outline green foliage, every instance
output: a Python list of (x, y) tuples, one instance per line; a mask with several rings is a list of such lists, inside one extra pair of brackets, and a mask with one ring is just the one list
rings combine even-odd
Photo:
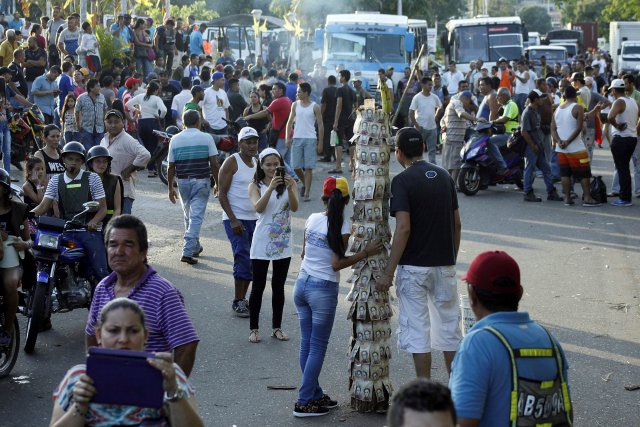
[[(207, 21), (219, 16), (219, 14), (209, 6), (207, 1), (201, 0), (185, 4), (180, 4), (185, 2), (172, 2), (170, 15), (176, 17), (182, 17), (186, 23), (188, 15), (194, 15), (198, 21)], [(143, 16), (150, 16), (156, 22), (162, 22), (163, 16), (162, 1), (152, 0), (138, 0), (136, 4), (136, 13)]]
[(114, 38), (107, 29), (100, 25), (95, 28), (95, 33), (100, 45), (99, 52), (102, 66), (105, 67), (110, 65), (114, 59), (118, 58), (122, 59), (124, 56), (121, 45), (118, 39)]
[(539, 6), (527, 6), (520, 10), (519, 15), (524, 24), (525, 24), (528, 31), (536, 31), (541, 34), (545, 34), (552, 28), (551, 19), (545, 7)]
[(604, 9), (602, 15), (603, 20), (607, 22), (616, 21), (636, 21), (640, 19), (640, 0), (611, 0)]
[(609, 32), (609, 23), (612, 21), (635, 21), (640, 19), (640, 0), (554, 0), (556, 5), (562, 13), (562, 17), (563, 23), (578, 22), (598, 22), (599, 36), (608, 36)]

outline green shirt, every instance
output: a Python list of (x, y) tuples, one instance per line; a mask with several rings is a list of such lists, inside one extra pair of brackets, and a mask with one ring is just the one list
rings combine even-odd
[(185, 104), (183, 112), (184, 111), (194, 110), (200, 112), (201, 112), (201, 108), (199, 107), (198, 103), (189, 101)]
[(503, 112), (501, 117), (507, 117), (508, 119), (505, 125), (505, 131), (508, 133), (512, 133), (515, 128), (520, 125), (518, 121), (519, 110), (517, 105), (511, 98), (503, 108)]

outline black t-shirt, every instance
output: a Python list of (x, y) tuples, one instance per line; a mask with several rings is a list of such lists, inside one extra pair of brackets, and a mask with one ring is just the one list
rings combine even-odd
[(351, 115), (353, 111), (353, 105), (354, 105), (356, 96), (354, 91), (348, 86), (342, 86), (336, 90), (336, 102), (338, 98), (342, 98), (342, 105), (341, 112), (339, 120), (339, 125), (343, 126), (348, 124)]
[[(45, 66), (32, 66), (30, 67), (24, 67), (25, 77), (27, 81), (33, 81), (40, 75), (44, 74), (45, 70)], [(46, 61), (47, 55), (44, 49), (40, 48), (35, 50), (29, 49), (25, 49), (25, 60), (30, 60), (37, 61), (43, 59)]]
[(335, 118), (335, 114), (337, 98), (337, 88), (334, 86), (329, 86), (323, 90), (322, 95), (322, 103), (326, 104), (326, 108), (323, 114), (323, 120), (326, 122), (334, 123), (333, 122)]
[[(11, 222), (11, 218), (12, 212), (10, 209), (7, 213), (0, 215), (0, 230), (6, 232), (12, 236), (21, 237), (22, 230), (18, 229), (16, 230)], [(21, 224), (27, 217), (27, 212), (25, 209), (24, 216), (21, 220)]]
[(237, 118), (242, 116), (244, 109), (248, 106), (245, 100), (239, 92), (228, 91), (227, 95), (231, 108), (229, 112), (229, 119), (234, 122)]
[(20, 94), (26, 98), (28, 95), (28, 90), (27, 83), (22, 70), (22, 67), (13, 61), (9, 64), (8, 68), (12, 70), (14, 74), (11, 80), (15, 83)]
[(159, 95), (162, 100), (167, 108), (167, 111), (170, 111), (171, 109), (173, 99), (180, 91), (172, 84), (168, 83), (167, 85), (162, 87)]
[(423, 267), (450, 266), (455, 265), (456, 259), (454, 240), (455, 229), (454, 216), (454, 211), (458, 209), (458, 203), (455, 185), (447, 171), (423, 160), (409, 167), (394, 178), (391, 184), (391, 200), (390, 209), (391, 215), (395, 217), (398, 211), (409, 212), (411, 230), (409, 239), (399, 264)]

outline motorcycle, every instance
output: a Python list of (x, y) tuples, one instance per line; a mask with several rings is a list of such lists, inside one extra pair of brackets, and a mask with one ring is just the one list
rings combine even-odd
[[(224, 161), (238, 150), (238, 134), (241, 128), (249, 125), (244, 118), (240, 117), (233, 121), (224, 119), (227, 124), (227, 134), (222, 135), (210, 134), (213, 138), (218, 150), (218, 164), (221, 165)], [(168, 126), (164, 132), (156, 130), (153, 131), (157, 137), (158, 143), (158, 147), (151, 157), (150, 163), (156, 165), (156, 170), (161, 181), (168, 186), (168, 160), (167, 160), (169, 144), (172, 136), (181, 131), (175, 126)]]
[(505, 146), (499, 148), (507, 165), (508, 172), (504, 176), (497, 173), (499, 165), (488, 155), (488, 147), (490, 135), (504, 131), (498, 126), (487, 122), (479, 123), (474, 127), (474, 131), (468, 139), (460, 153), (463, 163), (457, 179), (458, 188), (467, 196), (473, 196), (480, 190), (500, 184), (515, 184), (518, 188), (523, 189), (523, 181), (524, 159), (522, 155), (513, 152)]
[(21, 162), (25, 160), (36, 151), (42, 147), (43, 131), (45, 124), (44, 116), (38, 107), (36, 105), (27, 109), (14, 109), (12, 116), (9, 122), (9, 128), (11, 135), (11, 163), (17, 168), (22, 171), (22, 166)]
[(38, 224), (32, 251), (37, 262), (37, 276), (36, 285), (27, 291), (25, 308), (23, 313), (28, 319), (24, 351), (30, 354), (34, 351), (37, 336), (45, 321), (53, 312), (65, 312), (81, 308), (89, 308), (96, 283), (84, 277), (82, 271), (86, 262), (87, 255), (84, 248), (80, 242), (66, 237), (63, 232), (70, 230), (86, 230), (86, 226), (77, 219), (88, 213), (97, 210), (100, 203), (93, 201), (83, 203), (84, 210), (68, 221), (59, 218), (42, 216), (38, 218)]

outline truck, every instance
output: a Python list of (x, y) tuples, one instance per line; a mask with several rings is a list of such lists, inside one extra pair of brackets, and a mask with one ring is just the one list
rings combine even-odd
[(566, 48), (569, 57), (573, 57), (584, 52), (583, 35), (582, 30), (573, 30), (561, 29), (559, 30), (551, 30), (542, 38), (542, 44), (551, 45), (559, 45)]
[(537, 46), (530, 46), (525, 49), (525, 57), (536, 66), (540, 66), (540, 58), (544, 56), (547, 64), (552, 68), (555, 63), (559, 63), (563, 65), (567, 63), (567, 51), (565, 47), (557, 45), (539, 45)]
[(618, 75), (620, 72), (627, 73), (627, 72), (636, 73), (640, 72), (640, 22), (620, 21), (615, 21), (610, 23), (610, 33), (609, 37), (610, 53), (612, 58), (614, 75)]
[(584, 48), (588, 50), (597, 49), (598, 45), (598, 24), (595, 22), (580, 22), (576, 23), (571, 23), (569, 27), (573, 30), (577, 30), (582, 31), (583, 35), (583, 40)]
[(536, 46), (540, 45), (540, 34), (537, 32), (528, 32), (528, 41), (523, 43), (524, 47), (526, 48), (530, 46)]

